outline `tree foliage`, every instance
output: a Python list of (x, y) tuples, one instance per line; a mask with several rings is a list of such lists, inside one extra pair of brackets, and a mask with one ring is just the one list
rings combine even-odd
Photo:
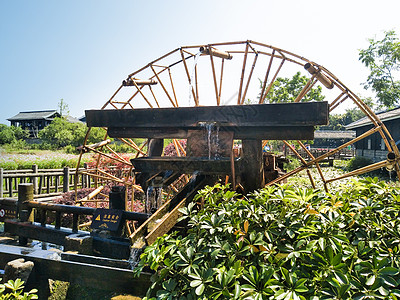
[(400, 94), (400, 82), (398, 79), (400, 67), (400, 43), (396, 34), (395, 31), (386, 31), (383, 40), (369, 39), (370, 44), (368, 48), (359, 50), (359, 59), (365, 66), (369, 68), (370, 73), (364, 86), (365, 89), (371, 89), (376, 93), (379, 103), (386, 107), (392, 107), (399, 104)]
[(63, 116), (68, 115), (69, 113), (69, 108), (68, 104), (63, 100), (65, 99), (60, 99), (59, 104), (58, 102), (58, 107), (60, 115)]
[(29, 135), (28, 131), (24, 130), (20, 127), (10, 126), (8, 126), (4, 124), (0, 124), (0, 143), (1, 145), (5, 144), (9, 144), (18, 140), (20, 140), (28, 137)]
[(323, 130), (333, 130), (342, 131), (346, 130), (345, 126), (364, 117), (365, 115), (362, 111), (356, 108), (351, 108), (353, 109), (348, 109), (342, 114), (330, 114), (329, 117), (329, 124), (325, 126), (321, 126), (320, 129)]
[[(298, 72), (291, 78), (284, 78), (278, 77), (274, 82), (271, 89), (267, 95), (264, 102), (267, 103), (273, 103), (294, 102), (296, 98), (307, 83), (309, 79), (305, 76)], [(322, 88), (319, 86), (313, 88), (302, 98), (301, 102), (307, 102), (312, 100), (317, 101), (323, 101), (325, 97), (322, 94)]]
[[(83, 144), (87, 130), (87, 128), (85, 124), (79, 122), (75, 123), (69, 123), (66, 119), (62, 118), (55, 118), (49, 125), (39, 132), (39, 137), (44, 143), (53, 145), (56, 148), (61, 148), (70, 145), (77, 147)], [(92, 128), (89, 136), (88, 143), (95, 143), (104, 139), (105, 131), (99, 128)]]

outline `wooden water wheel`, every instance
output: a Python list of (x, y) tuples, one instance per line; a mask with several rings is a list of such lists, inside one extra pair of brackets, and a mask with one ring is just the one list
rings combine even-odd
[[(333, 113), (343, 107), (355, 106), (363, 112), (371, 124), (371, 129), (365, 133), (320, 156), (315, 156), (301, 139), (293, 140), (288, 129), (286, 138), (279, 135), (270, 134), (269, 140), (277, 139), (282, 140), (288, 150), (300, 160), (300, 167), (264, 184), (269, 185), (277, 183), (301, 172), (306, 173), (313, 187), (321, 186), (328, 191), (330, 183), (340, 179), (385, 167), (400, 174), (398, 161), (400, 153), (389, 131), (376, 114), (354, 93), (333, 74), (321, 65), (296, 54), (266, 44), (249, 41), (218, 43), (203, 45), (183, 46), (165, 54), (128, 75), (107, 102), (102, 106), (100, 110), (126, 110), (212, 106), (241, 106), (249, 104), (260, 105), (274, 101), (272, 95), (278, 77), (290, 78), (298, 72), (307, 76), (308, 80), (301, 89), (295, 92), (295, 98), (285, 100), (300, 103), (314, 100), (309, 96), (313, 88), (320, 87), (325, 95), (329, 113)], [(119, 128), (118, 132), (125, 132), (123, 136), (116, 134), (115, 129), (104, 127), (104, 138), (93, 144), (88, 144), (89, 128), (85, 142), (82, 148), (82, 153), (90, 151), (96, 154), (96, 159), (91, 168), (83, 171), (77, 168), (76, 174), (89, 176), (97, 189), (90, 197), (95, 200), (95, 194), (101, 194), (101, 187), (108, 183), (123, 185), (129, 192), (126, 201), (130, 201), (129, 197), (147, 193), (139, 174), (134, 175), (134, 169), (130, 159), (151, 156), (162, 156), (167, 145), (165, 132), (173, 129), (161, 128), (158, 135), (153, 135), (151, 139), (138, 139), (141, 135), (136, 133), (137, 128)], [(380, 135), (388, 153), (387, 159), (337, 177), (331, 178), (323, 172), (320, 163), (341, 150), (374, 134)], [(167, 199), (174, 196), (190, 179), (190, 174), (181, 174), (164, 181), (163, 195)], [(186, 150), (184, 144), (187, 137), (176, 132), (175, 137), (170, 143), (178, 157), (186, 157)], [(131, 148), (131, 156), (127, 158), (113, 150), (111, 145), (116, 142), (122, 143)], [(256, 147), (263, 147), (267, 142), (264, 138)], [(310, 168), (317, 168), (317, 176), (312, 175)], [(306, 158), (299, 153), (299, 149), (306, 154)], [(147, 173), (146, 181), (158, 178), (150, 178)], [(152, 122), (156, 124), (160, 121), (155, 118)], [(169, 120), (172, 124), (180, 120)], [(233, 115), (229, 117), (234, 119), (238, 116)], [(297, 130), (294, 125), (291, 130)], [(128, 204), (127, 209), (132, 209)]]

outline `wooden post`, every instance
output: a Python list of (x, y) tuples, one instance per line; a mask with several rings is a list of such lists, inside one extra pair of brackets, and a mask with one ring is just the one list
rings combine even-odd
[(260, 188), (264, 186), (264, 180), (262, 148), (262, 140), (242, 140), (242, 150), (244, 163), (243, 164), (243, 169), (241, 173), (242, 182), (246, 193), (253, 191)]
[[(29, 221), (30, 213), (30, 211), (24, 202), (29, 201), (33, 201), (34, 189), (34, 187), (32, 183), (23, 183), (18, 185), (18, 207), (17, 205), (18, 215), (19, 219), (23, 222), (25, 222)], [(19, 245), (24, 246), (27, 244), (28, 240), (26, 237), (19, 237)]]
[[(82, 177), (82, 188), (84, 188), (91, 187), (88, 185), (89, 181), (88, 177), (90, 177), (86, 174), (83, 174)], [(87, 170), (88, 168), (88, 164), (86, 163), (84, 163), (84, 169)]]
[(13, 181), (12, 179), (14, 178), (10, 177), (8, 179), (8, 187), (9, 197), (12, 198), (13, 196)]
[(4, 181), (3, 183), (4, 179), (4, 172), (3, 168), (0, 168), (0, 198), (3, 198), (3, 189)]
[(125, 203), (125, 196), (126, 190), (125, 186), (112, 186), (111, 191), (109, 195), (109, 208), (112, 209), (126, 210)]
[(33, 189), (33, 193), (37, 195), (38, 187), (37, 177), (34, 175), (38, 173), (38, 167), (35, 163), (34, 165), (32, 165), (33, 174), (34, 176), (32, 177)]
[(164, 141), (163, 139), (149, 139), (148, 146), (148, 155), (149, 157), (156, 156), (161, 156), (163, 151), (163, 147)]
[(69, 192), (69, 187), (70, 183), (69, 176), (69, 167), (64, 167), (63, 172), (63, 191), (64, 193)]

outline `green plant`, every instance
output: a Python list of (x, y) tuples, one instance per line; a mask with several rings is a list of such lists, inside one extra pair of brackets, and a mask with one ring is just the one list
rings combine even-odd
[(174, 233), (158, 238), (155, 243), (146, 248), (134, 273), (138, 276), (143, 269), (154, 271), (154, 282), (147, 294), (147, 299), (348, 299), (398, 299), (400, 295), (400, 190), (374, 178), (353, 180), (333, 194), (287, 185), (264, 188), (244, 198), (220, 184), (202, 189), (194, 200), (205, 205), (201, 210), (195, 202), (180, 210), (184, 214), (182, 221), (187, 221), (187, 231), (180, 234)]
[(23, 300), (38, 299), (38, 296), (36, 295), (37, 291), (36, 289), (32, 289), (31, 291), (27, 292), (23, 292), (24, 285), (24, 282), (19, 278), (15, 280), (16, 281), (10, 280), (4, 284), (0, 284), (0, 299), (3, 300)]
[(368, 165), (372, 164), (372, 160), (368, 158), (360, 156), (355, 156), (349, 161), (347, 167), (349, 171), (352, 171)]

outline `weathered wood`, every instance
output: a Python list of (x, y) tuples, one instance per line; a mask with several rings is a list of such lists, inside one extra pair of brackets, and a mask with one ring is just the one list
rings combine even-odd
[(262, 147), (262, 140), (243, 140), (242, 145), (243, 161), (241, 165), (242, 167), (241, 173), (241, 177), (243, 181), (243, 185), (245, 188), (245, 192), (250, 192), (260, 188), (264, 186), (263, 160)]
[[(77, 206), (46, 203), (41, 202), (29, 201), (26, 205), (31, 208), (44, 209), (50, 211), (58, 211), (64, 213), (68, 213), (84, 215), (93, 215), (96, 209), (96, 208)], [(135, 220), (140, 222), (144, 222), (148, 218), (147, 214), (143, 213), (124, 211), (123, 214), (123, 218), (126, 220)]]
[(3, 192), (4, 176), (4, 169), (2, 168), (0, 168), (0, 198), (3, 198)]
[(117, 266), (113, 266), (113, 262), (107, 263), (103, 257), (100, 265), (96, 265), (92, 258), (89, 262), (85, 261), (87, 256), (80, 256), (80, 262), (67, 259), (54, 259), (58, 254), (52, 251), (38, 250), (34, 250), (30, 248), (0, 245), (0, 268), (4, 269), (6, 263), (22, 256), (27, 260), (34, 262), (35, 266), (35, 276), (39, 279), (49, 279), (66, 281), (84, 286), (106, 290), (122, 292), (139, 296), (144, 296), (151, 284), (150, 278), (151, 274), (143, 272), (139, 278), (133, 277), (131, 268), (121, 268)]
[(148, 144), (148, 151), (147, 155), (151, 157), (152, 156), (161, 156), (163, 152), (164, 140), (162, 139), (149, 139)]
[(233, 142), (233, 132), (225, 131), (220, 131), (218, 127), (211, 125), (205, 130), (188, 130), (187, 149), (187, 156), (192, 157), (207, 157), (210, 159), (218, 159), (223, 157), (228, 158), (232, 152)]
[[(56, 229), (52, 225), (42, 226), (37, 223), (32, 223), (21, 222), (13, 220), (6, 220), (4, 224), (5, 232), (7, 232), (19, 236), (21, 240), (21, 238), (28, 238), (42, 241), (52, 243), (59, 245), (64, 245), (65, 237), (72, 234), (72, 230), (68, 228), (62, 228)], [(80, 233), (84, 234), (82, 230)], [(89, 234), (87, 231), (85, 234)]]
[(183, 200), (188, 201), (193, 197), (193, 193), (202, 188), (208, 183), (206, 177), (202, 175), (198, 175), (191, 178), (188, 184), (174, 197), (170, 200), (165, 203), (153, 214), (138, 228), (130, 236), (131, 243), (135, 248), (139, 243), (141, 247), (145, 245), (140, 240), (141, 238), (148, 235), (147, 231), (151, 225), (156, 223), (156, 221), (161, 219), (167, 214), (174, 210)]
[[(244, 128), (233, 126), (220, 126), (220, 132), (227, 131), (233, 131), (234, 135), (234, 139), (257, 139), (280, 140), (310, 140), (314, 139), (314, 126), (308, 126), (248, 126)], [(181, 128), (164, 127), (166, 128), (154, 128), (130, 127), (110, 127), (108, 130), (108, 136), (115, 138), (166, 138), (187, 139), (189, 135), (188, 130), (197, 130), (193, 127)], [(196, 129), (199, 130), (204, 131), (204, 129)]]
[(230, 174), (231, 170), (231, 166), (230, 159), (228, 158), (216, 160), (209, 160), (208, 158), (176, 157), (159, 157), (155, 158), (145, 157), (133, 159), (131, 161), (134, 166), (136, 171), (145, 172), (151, 172), (156, 173), (168, 170), (173, 171), (182, 172), (180, 173), (190, 174), (198, 171), (202, 174)]
[(287, 103), (248, 105), (213, 106), (168, 108), (124, 110), (85, 110), (87, 123), (88, 127), (111, 127), (118, 128), (125, 127), (168, 128), (198, 127), (200, 122), (216, 122), (223, 126), (229, 125), (237, 127), (258, 126), (305, 126), (326, 125), (328, 122), (328, 102), (325, 101), (321, 102)]

